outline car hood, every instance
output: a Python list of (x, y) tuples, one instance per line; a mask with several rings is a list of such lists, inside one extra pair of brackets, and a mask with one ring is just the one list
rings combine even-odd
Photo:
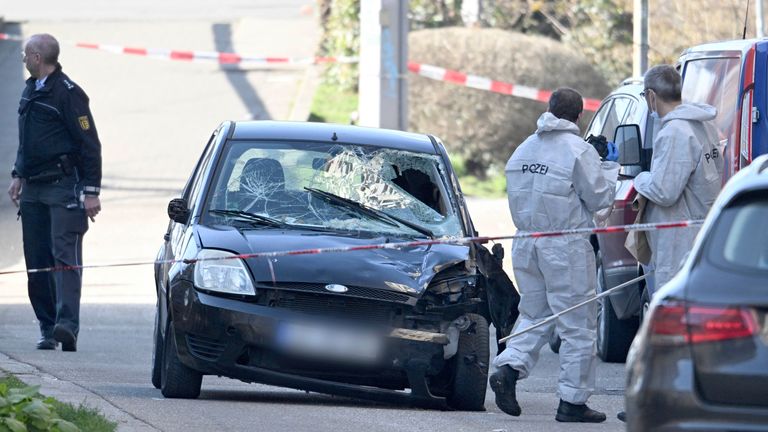
[[(437, 244), (400, 249), (380, 249), (284, 256), (271, 258), (252, 258), (246, 260), (256, 283), (268, 285), (281, 282), (321, 283), (375, 288), (418, 295), (424, 291), (436, 273), (443, 269), (469, 259), (469, 247), (464, 245)], [(202, 247), (225, 250), (238, 254), (348, 247), (404, 241), (383, 237), (363, 238), (304, 231), (269, 229), (241, 231), (230, 226), (198, 226), (197, 231)]]

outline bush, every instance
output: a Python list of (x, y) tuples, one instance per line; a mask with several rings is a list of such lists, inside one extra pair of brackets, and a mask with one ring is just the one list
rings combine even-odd
[(0, 431), (23, 432), (51, 431), (56, 432), (76, 432), (80, 430), (77, 426), (59, 417), (54, 409), (54, 399), (50, 398), (42, 399), (37, 396), (38, 386), (17, 388), (9, 388), (5, 383), (0, 383)]
[[(545, 89), (553, 89), (563, 86), (572, 87), (588, 98), (601, 98), (608, 94), (609, 88), (600, 74), (586, 61), (560, 43), (547, 38), (491, 29), (442, 28), (416, 31), (409, 34), (409, 59), (416, 62), (430, 64), (507, 82)], [(464, 159), (467, 173), (484, 179), (490, 168), (501, 169), (518, 144), (536, 129), (536, 120), (546, 109), (545, 103), (453, 85), (410, 74), (409, 79), (409, 130), (432, 133), (441, 137), (449, 151)], [(584, 112), (582, 128), (593, 113)]]

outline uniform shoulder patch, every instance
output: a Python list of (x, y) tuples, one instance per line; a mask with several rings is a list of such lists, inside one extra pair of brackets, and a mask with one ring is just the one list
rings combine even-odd
[(69, 91), (75, 88), (75, 85), (72, 83), (67, 79), (63, 79), (62, 81)]
[(85, 131), (90, 129), (90, 124), (88, 116), (80, 116), (82, 117), (78, 117), (78, 119), (81, 129)]

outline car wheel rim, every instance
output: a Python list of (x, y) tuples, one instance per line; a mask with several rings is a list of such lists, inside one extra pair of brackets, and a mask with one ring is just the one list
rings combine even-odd
[[(604, 352), (603, 348), (604, 336), (606, 329), (604, 306), (605, 298), (601, 298), (597, 300), (597, 344), (597, 348), (600, 353)], [(602, 281), (602, 266), (599, 266), (597, 272), (597, 290), (598, 294), (602, 293), (604, 289)]]

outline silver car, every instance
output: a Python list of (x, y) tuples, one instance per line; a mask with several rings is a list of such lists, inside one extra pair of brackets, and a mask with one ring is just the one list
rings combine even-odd
[(626, 391), (627, 425), (629, 431), (768, 430), (768, 231), (765, 224), (768, 219), (768, 156), (761, 156), (729, 181), (710, 212), (682, 269), (676, 277), (655, 294), (648, 313), (631, 347), (627, 360), (628, 373)]

